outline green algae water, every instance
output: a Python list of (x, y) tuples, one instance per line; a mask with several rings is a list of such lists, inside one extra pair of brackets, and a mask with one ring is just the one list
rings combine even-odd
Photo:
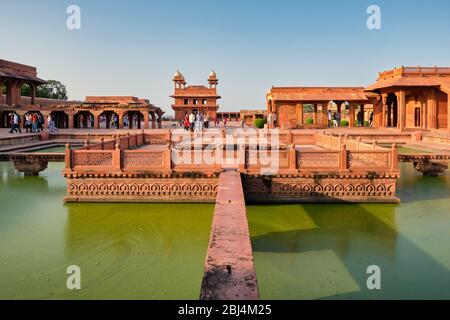
[[(0, 213), (0, 299), (197, 299), (199, 295), (214, 205), (154, 204), (63, 204), (62, 199), (66, 191), (65, 181), (61, 174), (63, 164), (50, 163), (49, 168), (38, 177), (25, 177), (15, 172), (11, 163), (0, 163), (0, 199), (2, 206)], [(247, 206), (260, 293), (263, 299), (450, 299), (450, 176), (423, 177), (406, 163), (402, 168), (402, 177), (398, 186), (398, 193), (403, 202), (399, 205), (320, 205), (316, 204), (293, 205)], [(381, 269), (381, 291), (369, 291), (366, 286), (368, 265), (378, 265)], [(68, 265), (78, 265), (81, 269), (81, 290), (70, 291), (66, 287)]]
[[(321, 205), (317, 204), (289, 205), (247, 206), (257, 275), (262, 299), (450, 299), (450, 176), (447, 171), (446, 175), (436, 178), (424, 177), (413, 169), (412, 165), (402, 164), (402, 177), (398, 185), (398, 194), (402, 201), (400, 205), (367, 204), (363, 205)], [(367, 289), (367, 268), (370, 264), (381, 267), (381, 290), (372, 291)]]
[[(198, 299), (199, 295), (214, 205), (146, 204), (72, 204), (64, 205), (62, 201), (66, 191), (65, 181), (61, 174), (64, 164), (49, 163), (49, 168), (38, 177), (25, 177), (15, 172), (11, 164), (1, 162), (0, 167), (0, 299)], [(65, 272), (70, 264), (81, 267), (81, 290), (69, 291), (65, 285), (69, 275)]]

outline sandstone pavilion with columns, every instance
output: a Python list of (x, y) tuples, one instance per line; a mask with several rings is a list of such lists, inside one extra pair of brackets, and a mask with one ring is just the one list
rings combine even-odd
[(291, 128), (300, 128), (307, 127), (307, 122), (312, 123), (316, 127), (324, 127), (328, 124), (327, 117), (328, 110), (342, 113), (341, 120), (348, 120), (350, 128), (357, 125), (357, 115), (360, 111), (364, 116), (364, 121), (368, 123), (371, 112), (373, 112), (373, 128), (396, 128), (402, 131), (415, 130), (450, 132), (450, 68), (438, 67), (406, 67), (402, 67), (379, 73), (377, 81), (368, 87), (272, 87), (266, 95), (267, 107), (268, 112), (277, 113), (278, 127)]
[[(21, 125), (25, 127), (25, 118), (28, 113), (40, 113), (46, 122), (48, 115), (52, 115), (57, 127), (61, 129), (110, 129), (111, 127), (121, 129), (139, 129), (156, 128), (161, 126), (163, 112), (160, 108), (155, 106), (148, 100), (130, 96), (89, 96), (83, 101), (67, 101), (37, 98), (36, 93), (37, 87), (47, 82), (37, 77), (37, 68), (4, 60), (0, 60), (0, 86), (5, 92), (0, 95), (0, 127), (5, 128), (9, 127), (9, 114), (17, 113), (22, 119)], [(27, 83), (31, 89), (31, 97), (21, 97), (21, 87)]]

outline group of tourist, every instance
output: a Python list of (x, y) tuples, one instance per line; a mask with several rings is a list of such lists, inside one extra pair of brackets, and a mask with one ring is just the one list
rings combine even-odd
[(327, 119), (328, 117), (328, 127), (340, 127), (341, 125), (341, 113), (339, 112), (331, 112), (331, 110), (328, 110)]
[(186, 131), (197, 132), (199, 132), (205, 129), (209, 129), (209, 117), (208, 113), (202, 112), (196, 111), (198, 110), (193, 110), (189, 115), (186, 111), (182, 125)]
[[(44, 117), (39, 113), (27, 113), (25, 116), (25, 124), (24, 128), (26, 129), (26, 133), (38, 133), (44, 131)], [(21, 127), (22, 121), (20, 116), (16, 113), (11, 113), (7, 116), (9, 116), (9, 121), (11, 129), (10, 129), (9, 133), (22, 132)], [(47, 127), (50, 133), (53, 133), (57, 131), (56, 124), (51, 114), (47, 118)]]

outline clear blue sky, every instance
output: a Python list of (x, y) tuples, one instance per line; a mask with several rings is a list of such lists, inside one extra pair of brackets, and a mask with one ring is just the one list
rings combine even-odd
[[(314, 1), (216, 0), (186, 0), (182, 1), (144, 0), (113, 1), (109, 0), (30, 0), (12, 1), (0, 0), (0, 58), (37, 66), (41, 78), (61, 80), (66, 85), (71, 99), (81, 99), (88, 95), (133, 95), (149, 99), (166, 111), (170, 111), (172, 86), (171, 77), (178, 68), (190, 84), (204, 84), (211, 69), (216, 71), (220, 80), (221, 110), (238, 110), (242, 108), (261, 107), (265, 105), (265, 93), (272, 85), (325, 86), (365, 86), (375, 81), (378, 72), (398, 65), (433, 65), (450, 66), (450, 0), (371, 0)], [(66, 27), (66, 8), (71, 4), (80, 5), (82, 12), (82, 30), (70, 32)], [(372, 4), (380, 5), (382, 12), (382, 30), (371, 31), (366, 27), (367, 7)]]

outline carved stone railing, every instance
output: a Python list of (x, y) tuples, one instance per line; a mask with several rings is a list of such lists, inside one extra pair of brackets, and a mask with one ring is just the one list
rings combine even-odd
[[(348, 150), (344, 143), (339, 150), (297, 150), (292, 146), (286, 150), (270, 151), (269, 154), (264, 153), (263, 159), (270, 159), (270, 155), (276, 152), (279, 156), (277, 163), (261, 164), (261, 154), (257, 153), (253, 156), (253, 162), (250, 162), (250, 156), (251, 152), (258, 152), (257, 150), (253, 151), (247, 151), (245, 165), (240, 167), (241, 172), (252, 174), (260, 174), (264, 171), (269, 169), (273, 171), (278, 175), (288, 175), (306, 173), (350, 173), (354, 172), (365, 173), (375, 173), (379, 174), (392, 173), (398, 174), (398, 155), (395, 146), (391, 149), (381, 148), (383, 149), (362, 151)], [(257, 157), (258, 162), (254, 161)]]
[(104, 137), (100, 139), (100, 142), (92, 144), (86, 138), (84, 146), (78, 149), (72, 150), (69, 143), (66, 145), (65, 156), (65, 173), (70, 172), (90, 172), (94, 173), (109, 172), (121, 170), (122, 159), (121, 158), (121, 149), (128, 149), (137, 147), (144, 144), (145, 137), (143, 133), (131, 135), (129, 133), (123, 136), (116, 135), (113, 140), (104, 141)]
[[(381, 147), (374, 144), (363, 143), (359, 140), (348, 140), (344, 135), (337, 136), (321, 134), (315, 134), (314, 139), (316, 144), (326, 149), (322, 150), (297, 150), (294, 144), (275, 146), (260, 146), (254, 148), (244, 144), (235, 146), (231, 151), (226, 149), (224, 145), (218, 145), (211, 150), (173, 147), (169, 144), (152, 146), (152, 149), (132, 150), (147, 141), (143, 133), (118, 137), (113, 140), (91, 145), (87, 142), (83, 148), (72, 151), (68, 145), (66, 151), (66, 174), (136, 174), (147, 173), (167, 175), (172, 173), (213, 174), (220, 172), (222, 168), (228, 166), (229, 158), (235, 161), (230, 165), (237, 168), (241, 172), (249, 174), (290, 175), (302, 173), (343, 173), (360, 172), (364, 173), (373, 172), (379, 173), (398, 172), (397, 150), (394, 144), (391, 149)], [(289, 130), (283, 139), (293, 142), (297, 137)]]

